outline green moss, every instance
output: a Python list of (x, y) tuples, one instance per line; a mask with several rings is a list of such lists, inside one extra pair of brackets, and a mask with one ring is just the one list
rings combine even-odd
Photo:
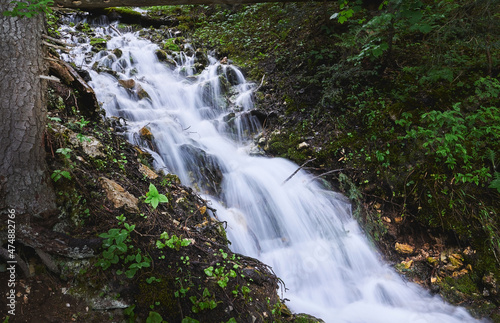
[(136, 298), (138, 304), (144, 309), (149, 309), (151, 305), (159, 305), (158, 311), (163, 315), (172, 318), (181, 317), (181, 313), (179, 311), (178, 301), (174, 294), (176, 287), (174, 278), (160, 275), (154, 272), (154, 276), (160, 279), (160, 282), (154, 282), (149, 284), (143, 279), (139, 284), (139, 292)]
[(163, 42), (163, 49), (165, 50), (176, 51), (180, 51), (181, 49), (179, 45), (177, 43), (181, 42), (183, 41), (178, 38), (169, 38)]

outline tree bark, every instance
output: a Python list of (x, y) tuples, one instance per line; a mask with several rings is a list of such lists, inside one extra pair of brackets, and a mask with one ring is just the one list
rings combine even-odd
[[(205, 4), (247, 4), (267, 2), (295, 2), (318, 1), (323, 1), (321, 0), (55, 0), (56, 5), (62, 7), (69, 8), (92, 9), (115, 7), (122, 7), (126, 6), (137, 7), (157, 6), (174, 5), (182, 5)], [(324, 0), (328, 2), (332, 0)]]
[(5, 214), (7, 210), (14, 209), (16, 216), (16, 224), (29, 224), (32, 217), (48, 214), (56, 210), (55, 201), (55, 196), (45, 159), (46, 155), (43, 139), (47, 117), (46, 104), (46, 83), (39, 76), (44, 74), (46, 69), (42, 44), (42, 33), (44, 29), (44, 15), (37, 15), (31, 18), (6, 17), (1, 14), (4, 10), (9, 9), (11, 0), (0, 0), (0, 157), (0, 214)]

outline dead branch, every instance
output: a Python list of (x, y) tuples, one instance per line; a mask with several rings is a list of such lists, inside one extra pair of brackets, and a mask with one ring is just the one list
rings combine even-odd
[(321, 174), (314, 177), (310, 180), (310, 182), (314, 181), (316, 179), (329, 174), (342, 171), (345, 169), (335, 169), (337, 170), (332, 170)]
[(283, 182), (281, 185), (283, 185), (288, 181), (297, 173), (306, 165), (310, 162), (314, 161), (315, 160), (317, 159), (315, 158), (308, 160), (304, 163), (293, 173), (285, 180)]
[(65, 46), (73, 47), (76, 45), (72, 44), (69, 44), (59, 39), (48, 36), (49, 35), (42, 34), (42, 37), (55, 43), (60, 45)]

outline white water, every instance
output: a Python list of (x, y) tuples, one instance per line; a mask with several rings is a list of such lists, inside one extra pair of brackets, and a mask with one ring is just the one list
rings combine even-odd
[[(159, 62), (154, 53), (157, 46), (130, 33), (119, 36), (111, 30), (100, 30), (115, 36), (107, 43), (108, 51), (91, 58), (87, 54), (89, 46), (85, 44), (76, 49), (67, 58), (90, 70), (92, 79), (90, 83), (109, 117), (118, 116), (127, 120), (129, 141), (146, 144), (139, 139), (138, 132), (146, 124), (154, 134), (156, 167), (177, 174), (184, 184), (198, 187), (203, 195), (217, 210), (217, 218), (228, 223), (228, 234), (233, 251), (255, 257), (272, 267), (278, 276), (283, 279), (288, 290), (284, 294), (292, 311), (312, 314), (329, 322), (382, 322), (470, 322), (475, 321), (463, 308), (451, 306), (414, 284), (403, 281), (390, 267), (381, 262), (379, 255), (371, 247), (350, 213), (350, 206), (340, 194), (326, 190), (307, 173), (301, 170), (287, 182), (282, 183), (299, 167), (289, 161), (277, 158), (254, 157), (250, 155), (252, 134), (259, 128), (244, 112), (252, 109), (251, 92), (255, 85), (247, 83), (239, 71), (232, 66), (222, 65), (212, 57), (211, 65), (196, 78), (187, 78), (181, 75), (193, 75), (193, 58), (185, 55), (177, 59), (179, 65), (174, 70)], [(89, 68), (95, 63), (114, 69), (120, 79), (134, 79), (149, 95), (151, 99), (138, 99), (137, 95), (119, 85), (116, 78), (106, 73), (99, 74)], [(228, 74), (235, 80), (231, 99), (222, 97), (220, 75)], [(223, 118), (230, 112), (242, 115), (232, 128), (226, 125)], [(222, 173), (223, 180), (220, 187), (212, 185), (210, 176), (218, 170)], [(110, 53), (114, 48), (120, 48), (123, 53), (121, 60)]]

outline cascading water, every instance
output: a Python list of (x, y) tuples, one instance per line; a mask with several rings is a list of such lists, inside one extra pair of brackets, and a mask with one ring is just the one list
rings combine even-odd
[[(124, 118), (127, 122), (127, 136), (130, 141), (147, 146), (137, 133), (147, 125), (154, 137), (154, 147), (149, 147), (156, 160), (156, 168), (177, 174), (185, 185), (196, 187), (217, 210), (217, 217), (228, 223), (228, 235), (233, 251), (255, 257), (272, 267), (286, 285), (285, 297), (289, 299), (288, 305), (294, 312), (305, 312), (322, 318), (327, 322), (470, 322), (475, 321), (463, 308), (451, 306), (412, 283), (405, 282), (391, 268), (380, 261), (379, 256), (370, 246), (356, 222), (350, 215), (350, 206), (341, 195), (325, 189), (306, 172), (301, 170), (287, 180), (299, 167), (285, 159), (260, 157), (252, 153), (251, 138), (260, 128), (249, 112), (252, 108), (252, 84), (247, 83), (238, 69), (209, 57), (210, 65), (195, 76), (195, 54), (172, 57), (177, 62), (175, 68), (160, 62), (155, 54), (158, 46), (132, 33), (121, 35), (109, 27), (97, 28), (95, 32), (113, 36), (107, 43), (107, 50), (91, 56), (89, 42), (76, 41), (73, 28), (65, 27), (67, 41), (79, 44), (66, 58), (89, 70), (92, 86), (108, 117), (115, 116)], [(128, 80), (129, 86), (120, 85), (119, 80)], [(108, 72), (97, 73), (100, 69)]]

